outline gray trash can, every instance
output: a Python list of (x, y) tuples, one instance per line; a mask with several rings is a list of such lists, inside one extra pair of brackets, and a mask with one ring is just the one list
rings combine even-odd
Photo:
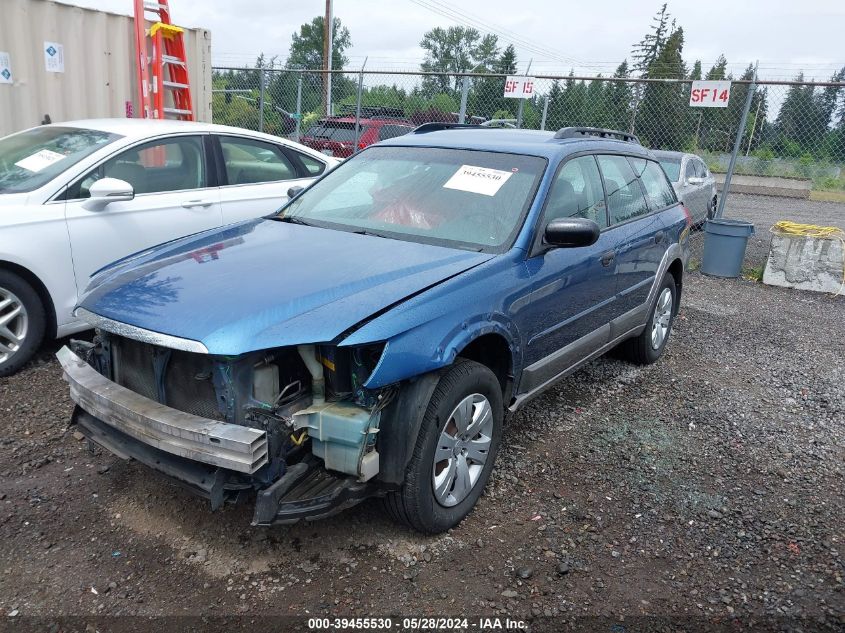
[(754, 225), (743, 220), (720, 219), (707, 219), (704, 230), (705, 238), (701, 272), (705, 274), (719, 277), (734, 278), (740, 275), (747, 244), (749, 238), (754, 232)]

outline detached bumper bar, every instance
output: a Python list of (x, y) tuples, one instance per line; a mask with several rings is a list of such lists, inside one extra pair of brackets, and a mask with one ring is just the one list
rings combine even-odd
[(64, 376), (70, 386), (70, 396), (82, 409), (101, 421), (140, 442), (177, 456), (251, 475), (268, 462), (266, 433), (257, 429), (213, 420), (173, 409), (135, 393), (109, 380), (97, 372), (67, 347), (62, 347), (56, 355), (64, 371)]

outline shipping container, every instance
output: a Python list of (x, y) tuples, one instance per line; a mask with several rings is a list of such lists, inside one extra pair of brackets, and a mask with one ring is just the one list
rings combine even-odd
[[(76, 119), (138, 115), (133, 17), (67, 5), (47, 0), (0, 0), (2, 11), (0, 18), (0, 136), (48, 121), (58, 122)], [(195, 120), (211, 121), (211, 34), (207, 29), (186, 29), (184, 35)], [(175, 23), (179, 21), (179, 1), (171, 4)], [(126, 0), (127, 12), (132, 12), (133, 0)]]

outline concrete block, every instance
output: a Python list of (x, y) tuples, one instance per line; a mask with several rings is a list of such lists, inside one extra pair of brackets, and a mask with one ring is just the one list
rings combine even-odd
[(764, 284), (831, 293), (837, 293), (842, 286), (845, 261), (845, 251), (842, 240), (837, 238), (829, 239), (773, 234), (771, 245), (763, 276)]
[[(765, 176), (753, 176), (734, 174), (731, 183), (731, 192), (756, 195), (762, 195), (803, 199), (808, 199), (812, 186), (812, 181), (808, 179), (801, 179)], [(714, 173), (718, 191), (722, 191), (726, 174)]]

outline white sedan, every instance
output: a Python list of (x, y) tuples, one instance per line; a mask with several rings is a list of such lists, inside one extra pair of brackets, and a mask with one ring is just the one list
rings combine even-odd
[(0, 376), (9, 375), (22, 366), (45, 337), (62, 337), (89, 327), (71, 313), (92, 272), (113, 261), (162, 242), (276, 211), (287, 199), (288, 188), (307, 185), (338, 161), (295, 143), (269, 135), (231, 127), (191, 122), (131, 119), (106, 119), (71, 122), (37, 127), (0, 139)]

